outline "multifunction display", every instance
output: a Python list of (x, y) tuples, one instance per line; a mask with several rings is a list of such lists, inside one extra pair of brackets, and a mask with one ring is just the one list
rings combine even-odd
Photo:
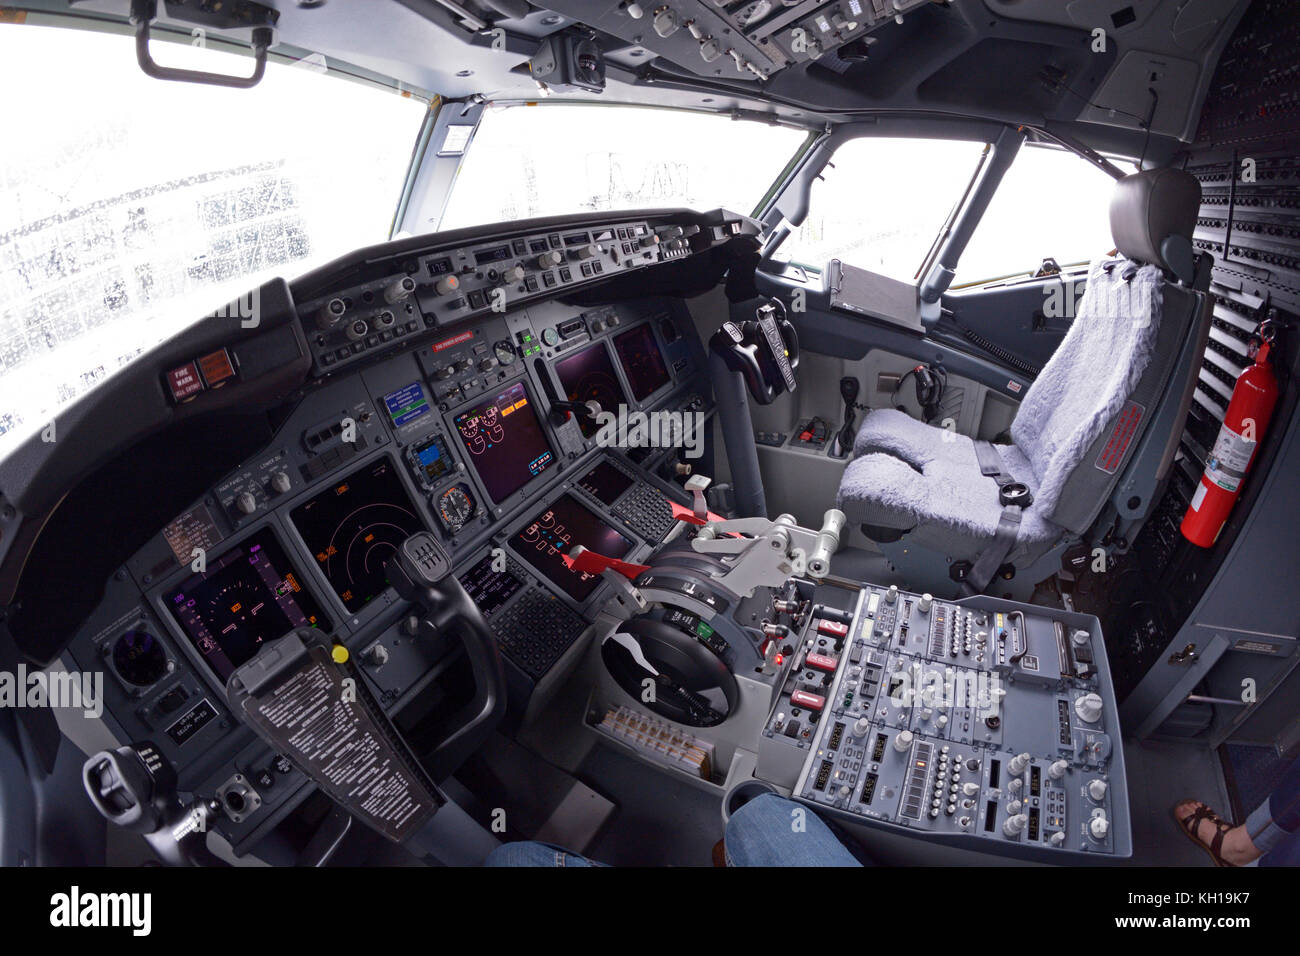
[(403, 541), (413, 533), (425, 528), (395, 469), (387, 458), (381, 458), (347, 476), (291, 512), (291, 520), (339, 598), (350, 613), (354, 613), (383, 592), (387, 586), (385, 564)]
[(269, 528), (264, 528), (215, 559), (208, 559), (206, 571), (192, 576), (165, 597), (166, 604), (193, 646), (217, 678), (223, 682), (240, 666), (252, 658), (265, 642), (275, 640), (302, 626), (317, 626), (329, 631), (332, 625), (310, 593), (302, 587), (301, 580)]
[(524, 384), (519, 382), (455, 416), (454, 425), (486, 490), (495, 503), (500, 503), (553, 465), (555, 458)]
[(599, 576), (571, 570), (560, 557), (578, 544), (608, 557), (623, 558), (631, 549), (634, 543), (569, 495), (564, 494), (511, 538), (511, 547), (535, 569), (577, 602), (585, 601), (602, 582)]

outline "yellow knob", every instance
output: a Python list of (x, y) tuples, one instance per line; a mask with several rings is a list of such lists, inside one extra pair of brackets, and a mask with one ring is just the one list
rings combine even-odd
[(340, 664), (346, 663), (349, 659), (349, 651), (343, 644), (335, 644), (332, 648), (331, 655), (335, 663)]

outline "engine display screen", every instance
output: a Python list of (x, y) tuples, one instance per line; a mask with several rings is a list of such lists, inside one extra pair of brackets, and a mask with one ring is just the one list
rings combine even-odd
[(495, 503), (500, 503), (554, 464), (555, 458), (524, 384), (518, 382), (475, 406), (455, 415), (454, 424), (487, 492)]
[(190, 577), (181, 586), (165, 596), (165, 602), (188, 639), (217, 678), (225, 683), (234, 670), (251, 659), (265, 642), (278, 639), (297, 627), (314, 626), (329, 631), (332, 625), (311, 594), (301, 586), (300, 578), (270, 529), (265, 527), (214, 560), (208, 559), (206, 570)]
[(645, 323), (615, 336), (614, 344), (635, 399), (642, 401), (669, 382), (670, 375), (649, 323)]
[[(619, 407), (627, 404), (625, 394), (616, 374), (608, 352), (604, 344), (599, 342), (557, 361), (555, 368), (563, 390), (570, 401), (581, 402), (596, 401), (603, 411), (617, 413)], [(580, 427), (584, 437), (591, 438), (599, 426), (586, 420), (580, 420)]]
[(601, 582), (601, 576), (571, 570), (560, 557), (572, 547), (580, 544), (607, 557), (622, 558), (632, 549), (633, 542), (566, 493), (512, 537), (511, 546), (527, 563), (576, 601), (582, 602), (594, 592)]
[(426, 529), (393, 466), (386, 457), (363, 467), (291, 511), (291, 521), (312, 553), (336, 594), (350, 613), (354, 613), (387, 589), (385, 564), (404, 540), (414, 532)]
[(598, 465), (580, 479), (579, 486), (607, 507), (613, 504), (633, 483), (633, 479), (608, 461), (601, 461)]
[(522, 586), (522, 582), (508, 570), (498, 571), (493, 570), (494, 557), (489, 554), (466, 573), (460, 576), (459, 580), (469, 597), (485, 617), (490, 616), (508, 601)]

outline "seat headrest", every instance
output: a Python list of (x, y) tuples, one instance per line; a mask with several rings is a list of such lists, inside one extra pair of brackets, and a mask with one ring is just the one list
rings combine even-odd
[(1201, 200), (1200, 182), (1187, 171), (1171, 168), (1143, 170), (1118, 180), (1109, 207), (1110, 224), (1116, 248), (1125, 257), (1143, 263), (1157, 264), (1185, 281), (1192, 281), (1188, 271), (1193, 269), (1191, 239)]

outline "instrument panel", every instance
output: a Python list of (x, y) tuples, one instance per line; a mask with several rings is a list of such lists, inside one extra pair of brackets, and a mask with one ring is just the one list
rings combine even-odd
[[(446, 720), (454, 709), (458, 646), (451, 640), (417, 640), (407, 607), (387, 585), (384, 563), (407, 534), (424, 529), (437, 534), (504, 648), (512, 708), (523, 709), (540, 681), (560, 680), (605, 581), (567, 569), (560, 556), (577, 542), (634, 559), (649, 553), (673, 527), (668, 499), (687, 500), (669, 476), (680, 449), (653, 442), (611, 445), (554, 405), (574, 392), (625, 412), (711, 413), (704, 349), (680, 300), (650, 297), (590, 307), (559, 302), (557, 289), (688, 254), (691, 237), (643, 223), (559, 232), (558, 250), (542, 234), (446, 252), (450, 271), (426, 255), (414, 286), (366, 281), (323, 297), (348, 299), (341, 322), (365, 309), (414, 315), (415, 331), (381, 338), (330, 362), (318, 343), (333, 341), (316, 323), (316, 301), (300, 298), (298, 311), (319, 373), (279, 423), (268, 446), (230, 471), (127, 561), (67, 652), (79, 669), (109, 668), (105, 718), (121, 740), (151, 740), (180, 773), (182, 787), (202, 793), (240, 792), (243, 810), (228, 812), (219, 827), (239, 851), (311, 791), (288, 762), (271, 753), (227, 710), (225, 678), (266, 643), (297, 627), (316, 627), (350, 649), (381, 705), (414, 737)], [(537, 270), (538, 296), (525, 274), (506, 310), (478, 309), (474, 289), (514, 267), (516, 240), (564, 254), (551, 283)], [(426, 287), (434, 275), (457, 277), (467, 304), (459, 313)], [(445, 703), (412, 707), (435, 679), (452, 681)], [(591, 366), (604, 378), (575, 385), (569, 369)]]
[(794, 797), (844, 819), (978, 850), (1049, 862), (1058, 856), (1124, 858), (1132, 854), (1128, 799), (1115, 696), (1097, 618), (980, 596), (954, 603), (870, 584), (857, 592), (856, 601), (814, 607), (790, 647), (790, 664), (763, 731), (757, 775), (790, 786)]

